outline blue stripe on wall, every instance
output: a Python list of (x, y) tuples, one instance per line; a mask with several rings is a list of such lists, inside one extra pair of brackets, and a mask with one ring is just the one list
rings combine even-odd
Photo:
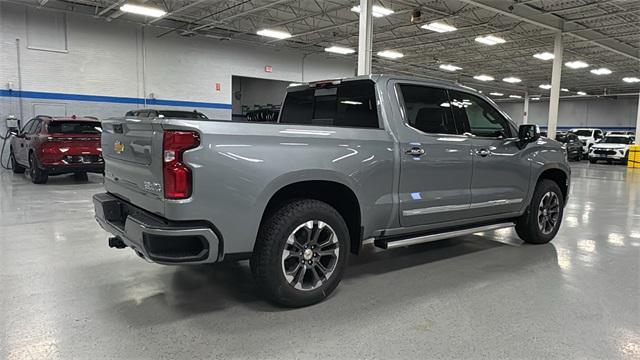
[[(24, 91), (0, 90), (0, 97), (17, 97), (37, 99), (58, 100), (83, 101), (130, 104), (144, 105), (144, 98), (105, 96), (76, 94)], [(232, 109), (232, 104), (217, 103), (158, 99), (147, 99), (145, 104), (150, 105), (179, 106), (184, 107), (223, 109)]]

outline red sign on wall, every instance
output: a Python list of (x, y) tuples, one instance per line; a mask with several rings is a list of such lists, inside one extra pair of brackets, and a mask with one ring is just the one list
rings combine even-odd
[(266, 67), (265, 65), (265, 72), (271, 73), (273, 70), (272, 66), (271, 65), (267, 65)]
[(221, 91), (221, 83), (216, 83), (215, 86), (215, 88), (217, 92)]

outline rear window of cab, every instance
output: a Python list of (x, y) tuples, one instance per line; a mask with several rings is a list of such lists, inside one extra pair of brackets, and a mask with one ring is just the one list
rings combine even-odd
[(289, 91), (286, 96), (278, 123), (289, 124), (346, 127), (373, 128), (380, 128), (379, 124), (374, 82), (370, 80), (356, 80), (335, 84), (325, 84), (312, 87)]

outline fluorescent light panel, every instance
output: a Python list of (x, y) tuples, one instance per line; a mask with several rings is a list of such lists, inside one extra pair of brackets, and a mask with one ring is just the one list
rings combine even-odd
[(484, 36), (480, 36), (475, 38), (475, 41), (487, 45), (491, 46), (505, 43), (506, 41), (505, 39), (491, 35), (488, 35)]
[(548, 90), (552, 88), (552, 85), (548, 84), (542, 84), (538, 86), (540, 87), (539, 88), (543, 89)]
[(555, 57), (553, 53), (545, 52), (541, 52), (543, 53), (537, 53), (532, 56), (535, 57), (535, 58), (546, 61), (554, 59), (554, 57)]
[(340, 54), (346, 55), (355, 53), (355, 51), (354, 49), (338, 46), (333, 46), (323, 49), (327, 52), (335, 53)]
[(523, 97), (519, 95), (509, 95), (509, 98), (520, 99)]
[(384, 50), (386, 51), (381, 51), (377, 53), (377, 55), (383, 57), (391, 59), (395, 59), (402, 58), (404, 55), (401, 53), (394, 51), (388, 50)]
[(587, 93), (582, 91), (578, 91), (577, 94), (578, 95), (582, 96), (587, 95)]
[(257, 32), (257, 35), (273, 38), (280, 39), (285, 39), (290, 38), (293, 36), (291, 34), (285, 31), (270, 29), (262, 29)]
[(147, 16), (154, 17), (160, 17), (166, 15), (166, 11), (156, 8), (150, 7), (131, 4), (125, 4), (120, 7), (120, 10), (124, 12)]
[(591, 73), (597, 75), (608, 75), (612, 73), (612, 72), (610, 69), (606, 68), (597, 68), (599, 69), (594, 69), (590, 70)]
[(512, 83), (520, 83), (522, 80), (520, 78), (514, 77), (505, 77), (507, 78), (503, 78), (504, 83), (505, 82)]
[(439, 67), (440, 69), (448, 71), (455, 71), (460, 70), (463, 68), (450, 64), (441, 64)]
[(491, 92), (490, 95), (495, 96), (504, 96), (504, 94), (503, 93), (495, 92)]
[(640, 82), (640, 78), (636, 77), (625, 77), (622, 79), (624, 82), (631, 83), (636, 83)]
[(481, 81), (492, 81), (495, 79), (491, 76), (482, 74), (481, 75), (477, 75), (473, 77), (475, 79)]
[[(394, 13), (394, 11), (393, 10), (376, 5), (373, 5), (372, 10), (372, 16), (378, 18), (390, 15)], [(358, 13), (360, 13), (360, 6), (358, 5), (351, 8), (351, 11)]]
[(566, 62), (565, 65), (566, 66), (573, 69), (578, 69), (585, 68), (589, 66), (586, 62), (580, 61), (573, 61), (569, 62)]
[(566, 88), (561, 88), (561, 92), (569, 92), (570, 90)]
[(440, 22), (434, 22), (421, 26), (421, 28), (428, 30), (435, 31), (433, 32), (443, 33), (455, 31), (457, 30), (457, 28), (451, 25)]

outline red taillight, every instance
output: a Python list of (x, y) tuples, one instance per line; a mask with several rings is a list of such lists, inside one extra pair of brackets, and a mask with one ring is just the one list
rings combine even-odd
[(185, 151), (196, 147), (200, 144), (199, 133), (190, 131), (165, 131), (163, 138), (163, 164), (164, 186), (164, 194), (166, 199), (184, 199), (190, 197), (192, 192), (192, 182), (191, 169), (182, 162), (182, 156)]

